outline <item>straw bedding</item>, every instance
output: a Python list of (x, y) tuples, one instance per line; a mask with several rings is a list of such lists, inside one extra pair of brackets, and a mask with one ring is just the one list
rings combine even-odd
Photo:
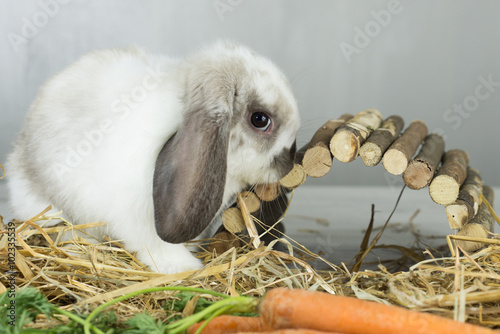
[[(144, 266), (117, 241), (109, 240), (99, 243), (92, 243), (90, 235), (84, 238), (75, 234), (71, 240), (64, 241), (63, 233), (79, 230), (83, 232), (102, 223), (91, 223), (84, 225), (73, 225), (60, 217), (42, 215), (26, 222), (17, 222), (16, 234), (17, 238), (16, 266), (19, 273), (16, 281), (17, 287), (35, 286), (52, 302), (67, 310), (87, 312), (93, 309), (97, 304), (129, 292), (162, 285), (200, 287), (232, 295), (242, 294), (256, 296), (263, 295), (267, 289), (281, 286), (304, 289), (319, 290), (397, 305), (412, 309), (435, 312), (456, 319), (487, 326), (500, 326), (500, 255), (499, 234), (488, 240), (495, 243), (475, 254), (466, 254), (451, 244), (453, 257), (436, 257), (429, 251), (419, 254), (426, 259), (412, 265), (407, 271), (390, 272), (380, 264), (377, 270), (350, 271), (345, 264), (334, 265), (316, 254), (310, 252), (298, 243), (283, 239), (286, 251), (277, 251), (265, 246), (255, 249), (250, 242), (237, 249), (233, 248), (220, 255), (201, 250), (197, 255), (204, 259), (205, 267), (201, 270), (169, 275), (154, 273)], [(173, 291), (141, 295), (115, 305), (113, 309), (118, 318), (125, 320), (137, 313), (145, 311), (163, 321), (167, 316), (162, 305), (174, 296)], [(1, 223), (0, 229), (0, 293), (6, 292), (7, 286), (8, 256), (5, 245), (5, 224)], [(39, 327), (51, 326), (50, 321), (42, 317), (32, 326)], [(43, 227), (44, 223), (60, 218), (62, 223), (54, 227)]]

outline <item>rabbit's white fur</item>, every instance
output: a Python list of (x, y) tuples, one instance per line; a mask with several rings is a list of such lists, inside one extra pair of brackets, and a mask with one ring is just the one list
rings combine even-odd
[[(65, 217), (77, 224), (95, 221), (108, 222), (107, 226), (96, 232), (98, 236), (107, 235), (124, 241), (126, 248), (137, 253), (136, 257), (154, 270), (165, 273), (173, 273), (201, 267), (201, 263), (180, 243), (167, 243), (159, 237), (155, 228), (155, 208), (152, 190), (159, 153), (167, 142), (183, 125), (187, 117), (187, 104), (201, 103), (211, 117), (230, 123), (225, 183), (211, 185), (223, 188), (222, 204), (218, 206), (216, 217), (234, 198), (235, 194), (248, 185), (276, 181), (283, 176), (283, 168), (272, 168), (274, 159), (285, 149), (291, 149), (299, 124), (296, 102), (284, 77), (271, 62), (255, 54), (247, 48), (228, 42), (220, 42), (185, 60), (150, 55), (137, 48), (105, 50), (90, 53), (51, 79), (42, 87), (27, 116), (25, 125), (8, 160), (7, 168), (12, 207), (16, 218), (27, 219), (52, 204), (54, 211), (62, 210)], [(259, 103), (266, 106), (280, 106), (277, 117), (281, 123), (272, 139), (260, 139), (261, 133), (244, 130), (249, 122), (225, 120), (251, 99), (250, 95), (258, 96)], [(203, 77), (212, 70), (232, 82), (222, 83), (224, 90), (237, 88), (233, 102), (215, 96), (217, 92), (210, 86), (198, 102), (191, 92), (206, 84)], [(230, 115), (224, 114), (221, 104), (232, 103)], [(169, 155), (169, 160), (178, 159), (184, 164), (187, 159)], [(199, 184), (186, 184), (186, 187), (197, 187)], [(243, 70), (243, 74), (231, 72)], [(164, 185), (159, 177), (158, 185)]]

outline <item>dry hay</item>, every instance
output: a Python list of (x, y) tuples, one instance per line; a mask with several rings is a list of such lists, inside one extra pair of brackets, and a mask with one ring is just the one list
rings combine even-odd
[[(146, 288), (165, 285), (199, 287), (227, 294), (261, 296), (267, 289), (281, 286), (304, 289), (319, 290), (397, 305), (416, 310), (430, 311), (457, 319), (489, 326), (500, 325), (500, 245), (492, 245), (473, 255), (466, 254), (447, 258), (434, 258), (430, 252), (426, 252), (427, 259), (416, 264), (407, 271), (391, 273), (383, 266), (379, 264), (379, 270), (367, 270), (351, 273), (344, 264), (337, 266), (310, 252), (299, 244), (283, 240), (287, 249), (285, 253), (267, 247), (253, 248), (251, 243), (237, 249), (233, 248), (219, 256), (204, 251), (197, 254), (204, 259), (206, 266), (200, 270), (168, 275), (151, 272), (117, 242), (110, 240), (94, 244), (91, 237), (83, 238), (75, 234), (71, 240), (63, 241), (64, 233), (78, 230), (82, 232), (101, 223), (74, 226), (62, 218), (62, 224), (55, 227), (42, 227), (38, 225), (61, 217), (41, 215), (25, 222), (17, 222), (16, 236), (18, 243), (16, 255), (16, 265), (19, 272), (16, 282), (18, 287), (35, 286), (52, 302), (57, 304), (63, 309), (86, 313), (95, 308), (97, 304), (121, 295)], [(174, 292), (157, 292), (138, 296), (117, 304), (112, 307), (119, 319), (125, 320), (137, 313), (144, 311), (163, 321), (167, 316), (162, 307), (168, 299), (174, 298)], [(0, 274), (0, 294), (6, 290), (8, 265), (4, 224), (0, 228)], [(46, 327), (52, 324), (41, 316), (33, 326)], [(316, 270), (309, 264), (312, 259), (328, 270)], [(498, 241), (500, 235), (494, 235), (493, 240)], [(216, 297), (206, 296), (210, 300)]]

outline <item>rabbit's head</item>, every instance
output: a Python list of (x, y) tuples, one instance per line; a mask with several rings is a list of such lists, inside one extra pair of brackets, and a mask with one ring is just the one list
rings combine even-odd
[(295, 138), (300, 122), (295, 98), (285, 77), (270, 61), (241, 46), (227, 42), (220, 42), (187, 60), (182, 66), (184, 115), (181, 126), (174, 136), (170, 138), (161, 151), (156, 162), (153, 195), (155, 211), (155, 224), (158, 235), (164, 240), (171, 243), (185, 242), (199, 235), (227, 203), (233, 199), (234, 195), (249, 185), (276, 182), (291, 170), (296, 147)]

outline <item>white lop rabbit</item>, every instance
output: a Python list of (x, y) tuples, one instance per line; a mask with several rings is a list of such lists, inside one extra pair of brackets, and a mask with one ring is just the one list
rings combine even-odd
[(90, 53), (49, 80), (41, 89), (31, 108), (7, 165), (11, 203), (16, 219), (27, 219), (52, 204), (55, 211), (62, 210), (64, 216), (76, 224), (98, 221), (107, 222), (107, 226), (96, 232), (101, 236), (105, 234), (123, 241), (128, 250), (137, 252), (136, 257), (155, 271), (173, 273), (201, 267), (201, 263), (182, 243), (198, 237), (234, 199), (237, 193), (250, 185), (277, 181), (291, 169), (295, 148), (295, 138), (299, 125), (299, 117), (295, 98), (285, 77), (271, 62), (247, 48), (231, 42), (221, 41), (184, 60), (148, 54), (137, 48), (104, 50)]

